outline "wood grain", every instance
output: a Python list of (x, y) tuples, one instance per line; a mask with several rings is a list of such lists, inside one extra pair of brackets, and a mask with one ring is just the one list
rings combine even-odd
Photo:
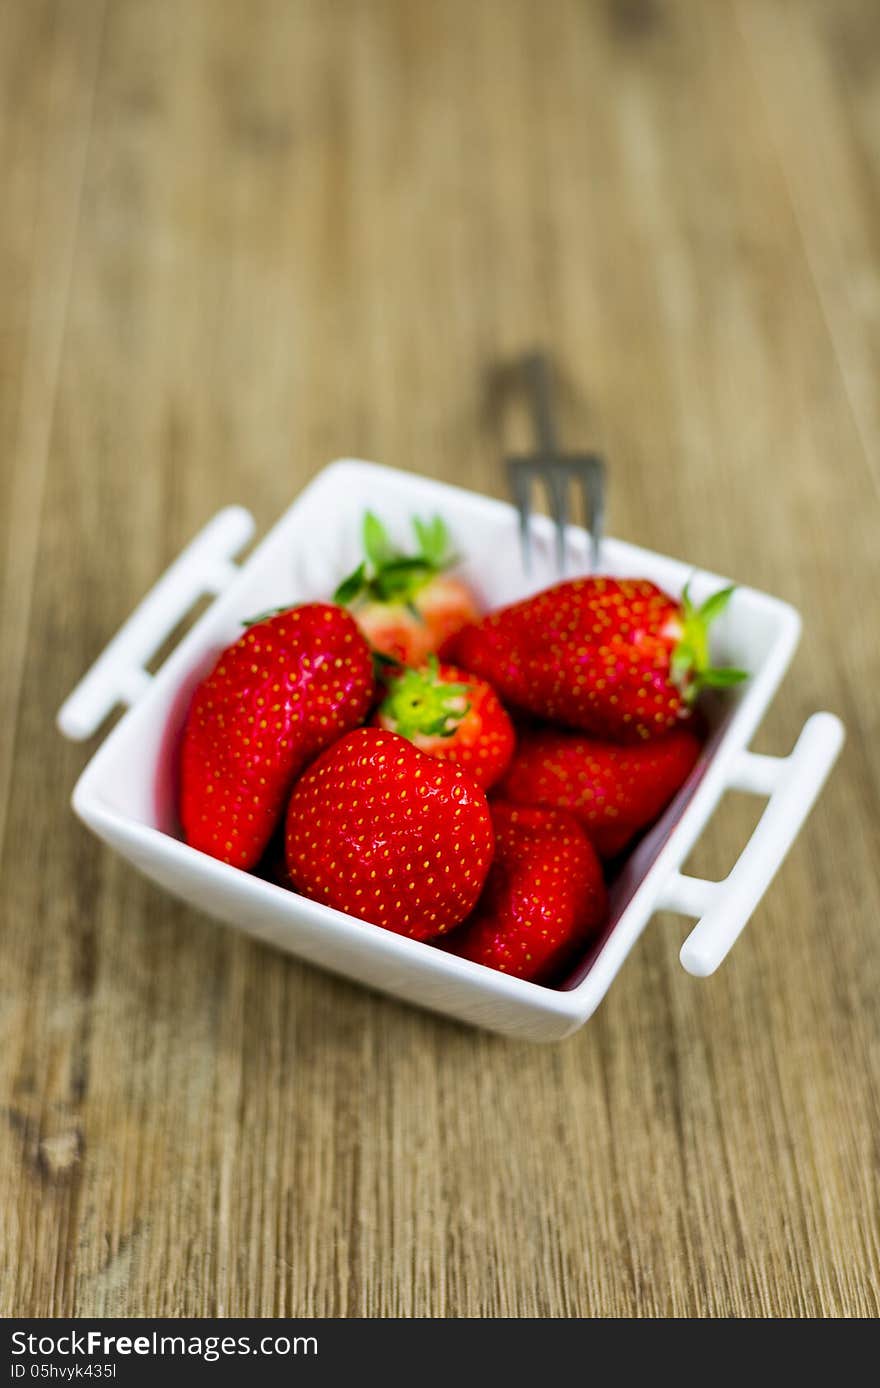
[[(880, 15), (871, 0), (739, 0), (727, 7), (668, 0), (334, 0), (107, 0), (12, 0), (0, 9), (0, 529), (3, 545), (0, 816), (3, 909), (0, 966), (0, 1313), (32, 1314), (876, 1316), (880, 1302), (880, 1125), (878, 483)], [(679, 969), (680, 919), (656, 918), (597, 1016), (569, 1042), (543, 1049), (484, 1036), (364, 992), (234, 936), (143, 882), (74, 824), (66, 799), (89, 750), (61, 744), (52, 717), (68, 689), (173, 555), (221, 503), (243, 500), (266, 526), (312, 474), (336, 454), (358, 454), (499, 493), (499, 432), (486, 398), (492, 366), (539, 340), (559, 359), (567, 438), (608, 450), (614, 532), (779, 593), (805, 611), (804, 644), (756, 745), (787, 751), (809, 712), (830, 706), (850, 729), (845, 757), (771, 892), (720, 974), (699, 984)], [(694, 854), (693, 869), (723, 875), (754, 823), (755, 806), (730, 796)]]

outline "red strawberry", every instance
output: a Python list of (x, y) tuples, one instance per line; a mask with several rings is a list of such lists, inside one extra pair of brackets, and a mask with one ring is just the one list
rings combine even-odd
[(579, 820), (598, 853), (605, 857), (617, 855), (637, 832), (655, 820), (687, 778), (698, 759), (701, 743), (691, 730), (683, 727), (647, 743), (624, 747), (576, 733), (546, 729), (525, 734), (497, 792), (507, 800), (521, 804), (538, 805), (568, 811)]
[(286, 855), (289, 874), (296, 889), (308, 897), (401, 934), (422, 940), (446, 931), (467, 917), (480, 894), (493, 854), (492, 823), (484, 793), (462, 769), (433, 760), (396, 733), (364, 727), (348, 734), (325, 752), (297, 782), (290, 801), (286, 825)]
[(603, 737), (629, 742), (659, 736), (687, 715), (701, 689), (707, 686), (726, 687), (747, 677), (743, 671), (710, 667), (707, 630), (731, 598), (732, 587), (716, 593), (697, 610), (685, 590), (680, 603), (648, 580), (589, 577), (559, 584), (533, 597), (500, 610), (463, 630), (445, 646), (442, 655), (492, 683), (504, 700), (541, 717)]
[(454, 953), (518, 977), (538, 981), (550, 980), (567, 958), (601, 926), (608, 906), (600, 863), (577, 821), (565, 812), (495, 802), (491, 808), (496, 837), (495, 858), (474, 916), (451, 939), (448, 947)]
[(373, 720), (376, 725), (404, 736), (421, 750), (436, 758), (461, 766), (486, 790), (504, 773), (513, 753), (515, 737), (511, 721), (491, 687), (485, 682), (453, 666), (442, 665), (432, 656), (425, 667), (391, 672), (385, 676), (388, 691)]
[(283, 813), (293, 780), (307, 762), (337, 737), (363, 722), (375, 693), (371, 653), (350, 615), (338, 606), (317, 603), (286, 610), (257, 622), (233, 645), (221, 653), (215, 667), (195, 691), (186, 721), (181, 756), (180, 815), (186, 841), (210, 855), (245, 869), (256, 865)]
[(474, 598), (465, 582), (443, 572), (455, 561), (449, 552), (449, 539), (445, 524), (438, 516), (429, 522), (412, 520), (420, 550), (414, 557), (401, 554), (393, 546), (382, 523), (369, 511), (364, 520), (364, 547), (367, 559), (338, 586), (333, 600), (350, 606), (359, 626), (374, 650), (406, 665), (416, 666), (468, 623), (480, 618)]

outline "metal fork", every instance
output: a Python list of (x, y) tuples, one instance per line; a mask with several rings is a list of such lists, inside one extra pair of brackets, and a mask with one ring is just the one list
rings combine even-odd
[(572, 486), (579, 486), (588, 515), (591, 538), (590, 559), (592, 571), (598, 570), (604, 521), (606, 472), (604, 460), (594, 453), (562, 453), (558, 446), (553, 414), (550, 363), (543, 353), (533, 353), (523, 359), (521, 369), (531, 400), (537, 450), (531, 455), (509, 457), (505, 461), (508, 483), (519, 517), (524, 568), (528, 571), (531, 565), (531, 538), (532, 494), (535, 481), (543, 484), (548, 498), (550, 513), (556, 528), (556, 559), (560, 576), (565, 575), (567, 564), (566, 530), (570, 513), (569, 502)]

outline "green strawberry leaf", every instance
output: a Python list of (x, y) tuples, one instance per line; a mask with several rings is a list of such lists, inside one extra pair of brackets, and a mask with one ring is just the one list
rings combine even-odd
[(707, 687), (720, 688), (726, 688), (739, 684), (749, 678), (748, 671), (731, 667), (729, 668), (710, 668), (703, 673), (701, 679), (703, 685)]
[(449, 548), (449, 534), (445, 523), (441, 516), (435, 516), (427, 522), (416, 517), (412, 519), (413, 528), (421, 550), (421, 556), (426, 563), (438, 569), (446, 565)]
[(346, 605), (353, 601), (363, 590), (367, 585), (366, 565), (364, 561), (340, 583), (334, 593), (333, 600), (337, 604)]
[(381, 600), (407, 602), (434, 574), (434, 569), (421, 558), (412, 558), (402, 557), (393, 560), (378, 570), (371, 584), (371, 588)]
[(296, 604), (288, 605), (269, 609), (247, 619), (243, 619), (241, 623), (242, 627), (250, 627), (281, 613), (293, 610)]
[(670, 664), (670, 671), (673, 682), (680, 686), (694, 666), (694, 652), (684, 639), (678, 643), (673, 652)]
[(698, 608), (690, 597), (690, 582), (683, 589), (681, 601), (683, 630), (681, 638), (673, 651), (670, 663), (670, 677), (687, 704), (693, 704), (704, 687), (729, 688), (748, 678), (748, 672), (731, 668), (715, 668), (710, 665), (709, 628), (727, 607), (734, 592), (734, 586), (729, 586), (713, 594)]
[(710, 596), (702, 605), (699, 610), (699, 615), (703, 623), (708, 627), (727, 607), (735, 589), (734, 584)]
[(388, 563), (396, 557), (396, 553), (385, 528), (381, 521), (371, 511), (367, 511), (364, 518), (363, 527), (363, 540), (364, 550), (368, 560), (376, 570), (380, 570)]
[(366, 558), (356, 570), (341, 582), (334, 595), (334, 601), (347, 605), (361, 595), (382, 602), (397, 602), (409, 605), (417, 593), (440, 572), (458, 561), (449, 548), (449, 533), (441, 517), (435, 516), (429, 520), (413, 518), (412, 523), (419, 545), (419, 554), (406, 555), (396, 549), (384, 525), (371, 510), (364, 515), (362, 539)]

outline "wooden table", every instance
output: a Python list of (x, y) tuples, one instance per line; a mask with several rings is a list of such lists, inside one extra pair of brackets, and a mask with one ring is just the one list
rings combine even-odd
[[(4, 571), (0, 611), (0, 820), (3, 908), (0, 978), (0, 1311), (46, 1315), (875, 1315), (878, 1309), (880, 670), (877, 591), (880, 526), (880, 14), (873, 0), (691, 0), (304, 0), (10, 0), (0, 8), (0, 502)], [(501, 439), (485, 393), (490, 367), (538, 341), (554, 350), (564, 379), (563, 424), (570, 444), (599, 444), (612, 462), (612, 531), (785, 596), (805, 614), (803, 646), (756, 746), (785, 752), (809, 712), (829, 706), (848, 723), (849, 746), (815, 814), (731, 959), (706, 983), (685, 977), (676, 958), (685, 923), (656, 917), (594, 1021), (566, 1043), (544, 1048), (492, 1038), (366, 993), (248, 941), (170, 900), (88, 836), (68, 811), (69, 789), (91, 749), (62, 744), (52, 718), (64, 695), (179, 548), (223, 502), (243, 501), (266, 527), (321, 464), (352, 453), (499, 493)], [(691, 869), (722, 876), (750, 830), (758, 805), (730, 796), (700, 844)]]

